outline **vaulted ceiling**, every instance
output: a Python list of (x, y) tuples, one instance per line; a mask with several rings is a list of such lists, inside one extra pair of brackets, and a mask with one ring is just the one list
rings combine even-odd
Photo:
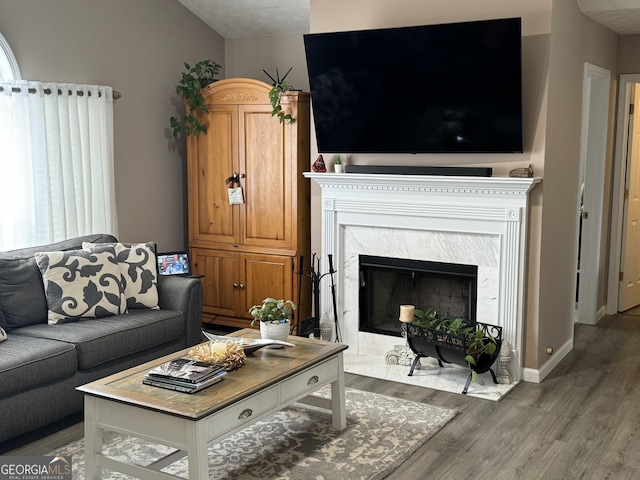
[[(309, 0), (178, 0), (186, 7), (222, 36), (226, 38), (242, 38), (289, 34), (309, 33)], [(640, 34), (640, 0), (576, 0), (583, 13), (610, 29), (621, 35)]]
[(241, 38), (304, 33), (309, 33), (309, 0), (179, 0), (182, 4), (218, 33), (225, 38)]
[(621, 35), (625, 35), (640, 34), (640, 0), (576, 0), (582, 12), (596, 21)]

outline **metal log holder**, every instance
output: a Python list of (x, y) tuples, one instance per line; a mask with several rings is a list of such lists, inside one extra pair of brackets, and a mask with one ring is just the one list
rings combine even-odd
[(470, 372), (462, 393), (466, 394), (472, 380), (474, 371), (478, 374), (484, 373), (488, 371), (491, 375), (494, 383), (498, 383), (495, 372), (491, 368), (499, 354), (502, 343), (502, 327), (479, 322), (469, 322), (466, 326), (474, 327), (476, 332), (480, 328), (485, 336), (492, 336), (496, 341), (496, 350), (492, 355), (482, 353), (476, 360), (476, 365), (469, 364), (464, 358), (470, 353), (467, 344), (467, 338), (463, 335), (458, 335), (411, 323), (404, 323), (402, 328), (406, 330), (406, 339), (411, 350), (417, 355), (412, 364), (408, 375), (412, 376), (415, 368), (422, 357), (432, 357), (437, 359), (439, 366), (444, 367), (443, 363), (450, 363), (470, 368)]

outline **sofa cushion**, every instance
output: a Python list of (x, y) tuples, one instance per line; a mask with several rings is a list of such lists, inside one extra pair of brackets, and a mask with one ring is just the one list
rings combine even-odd
[(37, 252), (34, 256), (42, 275), (48, 308), (48, 324), (54, 324), (121, 314), (126, 311), (126, 301), (123, 290), (120, 269), (112, 246), (99, 245), (87, 250)]
[(88, 369), (104, 363), (178, 339), (184, 336), (184, 316), (182, 312), (169, 310), (133, 310), (127, 314), (97, 319), (84, 320), (79, 322), (53, 325), (34, 325), (20, 329), (20, 335), (52, 339), (69, 343), (75, 345), (80, 369)]
[[(42, 338), (32, 338), (23, 336), (18, 333), (11, 333), (5, 342), (0, 343), (0, 375), (3, 379), (0, 383), (0, 398), (27, 390), (33, 387), (45, 385), (74, 375), (78, 367), (77, 356), (74, 346), (68, 343)], [(46, 324), (41, 327), (48, 327)]]
[[(123, 285), (128, 309), (138, 309), (145, 308), (158, 309), (157, 269), (155, 247), (154, 242), (133, 244), (129, 243), (118, 243), (108, 244), (114, 247), (121, 272)], [(83, 243), (83, 249), (96, 247), (90, 243)]]
[(47, 322), (47, 304), (41, 274), (33, 255), (39, 251), (60, 251), (80, 249), (84, 241), (98, 244), (117, 241), (114, 236), (102, 234), (95, 234), (75, 238), (47, 245), (43, 245), (4, 252), (0, 252), (0, 325), (8, 331), (23, 326)]
[(0, 259), (0, 325), (8, 331), (22, 326), (46, 322), (47, 316), (47, 305), (41, 275), (34, 257), (26, 258), (4, 254)]

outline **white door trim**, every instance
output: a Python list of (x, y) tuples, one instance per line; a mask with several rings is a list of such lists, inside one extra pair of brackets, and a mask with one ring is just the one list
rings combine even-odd
[(610, 90), (610, 71), (589, 63), (584, 64), (580, 161), (580, 181), (584, 183), (584, 192), (579, 191), (576, 205), (579, 210), (581, 202), (584, 202), (585, 217), (582, 223), (582, 234), (578, 313), (578, 322), (586, 324), (596, 324), (599, 319), (597, 312), (598, 273), (601, 254), (601, 245), (604, 187), (604, 181), (608, 127), (608, 118)]

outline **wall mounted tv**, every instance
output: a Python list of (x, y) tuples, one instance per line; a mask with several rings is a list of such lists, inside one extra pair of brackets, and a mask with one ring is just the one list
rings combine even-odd
[(512, 18), (448, 24), (330, 33), (306, 34), (304, 38), (318, 148), (319, 153), (505, 153), (522, 152), (521, 51), (521, 18)]

